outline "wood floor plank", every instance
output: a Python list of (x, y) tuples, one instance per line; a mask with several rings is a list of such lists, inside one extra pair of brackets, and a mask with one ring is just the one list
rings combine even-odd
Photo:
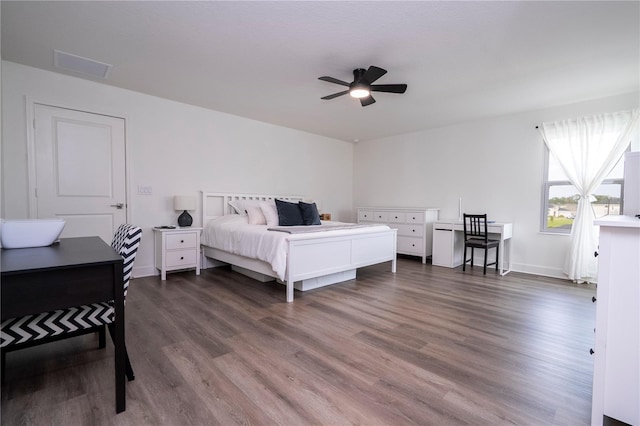
[(151, 276), (132, 280), (126, 307), (127, 347), (137, 378), (127, 384), (127, 411), (115, 415), (113, 372), (113, 348), (98, 349), (96, 336), (89, 335), (9, 353), (1, 398), (1, 424), (176, 425), (233, 424), (332, 425), (356, 424), (431, 425), (589, 425), (591, 402), (593, 328), (595, 323), (594, 286), (516, 273), (502, 277), (491, 272), (434, 267), (411, 258), (398, 258), (397, 274), (391, 274), (389, 262), (359, 270), (356, 280), (295, 295), (294, 303), (285, 303), (285, 287), (277, 282), (260, 283), (226, 268), (203, 270), (199, 277), (191, 271), (169, 274), (165, 282)]

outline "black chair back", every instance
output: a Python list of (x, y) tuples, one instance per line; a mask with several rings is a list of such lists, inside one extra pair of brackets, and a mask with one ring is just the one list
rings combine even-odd
[(463, 225), (464, 233), (464, 238), (466, 242), (471, 239), (484, 241), (485, 243), (488, 241), (487, 224), (487, 214), (464, 214), (464, 221)]

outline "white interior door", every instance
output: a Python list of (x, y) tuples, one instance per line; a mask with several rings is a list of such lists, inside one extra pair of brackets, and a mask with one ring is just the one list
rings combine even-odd
[(121, 223), (126, 223), (125, 119), (39, 104), (34, 104), (35, 196), (37, 218), (63, 218), (66, 222), (62, 237), (99, 236), (109, 244), (116, 229)]

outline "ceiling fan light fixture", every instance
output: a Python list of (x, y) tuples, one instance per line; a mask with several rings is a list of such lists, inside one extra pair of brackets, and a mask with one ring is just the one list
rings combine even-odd
[(370, 92), (366, 86), (362, 85), (355, 85), (349, 92), (350, 96), (354, 97), (355, 98), (362, 98), (366, 97), (370, 95)]

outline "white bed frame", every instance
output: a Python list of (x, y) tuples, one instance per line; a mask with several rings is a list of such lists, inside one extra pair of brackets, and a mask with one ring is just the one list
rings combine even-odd
[[(285, 281), (287, 302), (293, 302), (294, 286), (303, 291), (356, 278), (356, 268), (391, 261), (391, 273), (396, 273), (396, 229), (343, 236), (327, 236), (320, 233), (315, 233), (289, 241)], [(263, 281), (274, 280), (276, 276), (269, 264), (260, 260), (249, 258), (206, 246), (202, 246), (203, 260), (202, 264), (204, 268), (210, 265), (231, 264), (235, 270), (256, 279)], [(235, 213), (228, 201), (243, 199), (268, 201), (277, 198), (282, 200), (299, 201), (304, 199), (300, 196), (285, 196), (250, 194), (213, 193), (202, 191), (202, 223), (203, 227), (212, 219), (223, 215)], [(214, 259), (213, 264), (207, 259)]]

